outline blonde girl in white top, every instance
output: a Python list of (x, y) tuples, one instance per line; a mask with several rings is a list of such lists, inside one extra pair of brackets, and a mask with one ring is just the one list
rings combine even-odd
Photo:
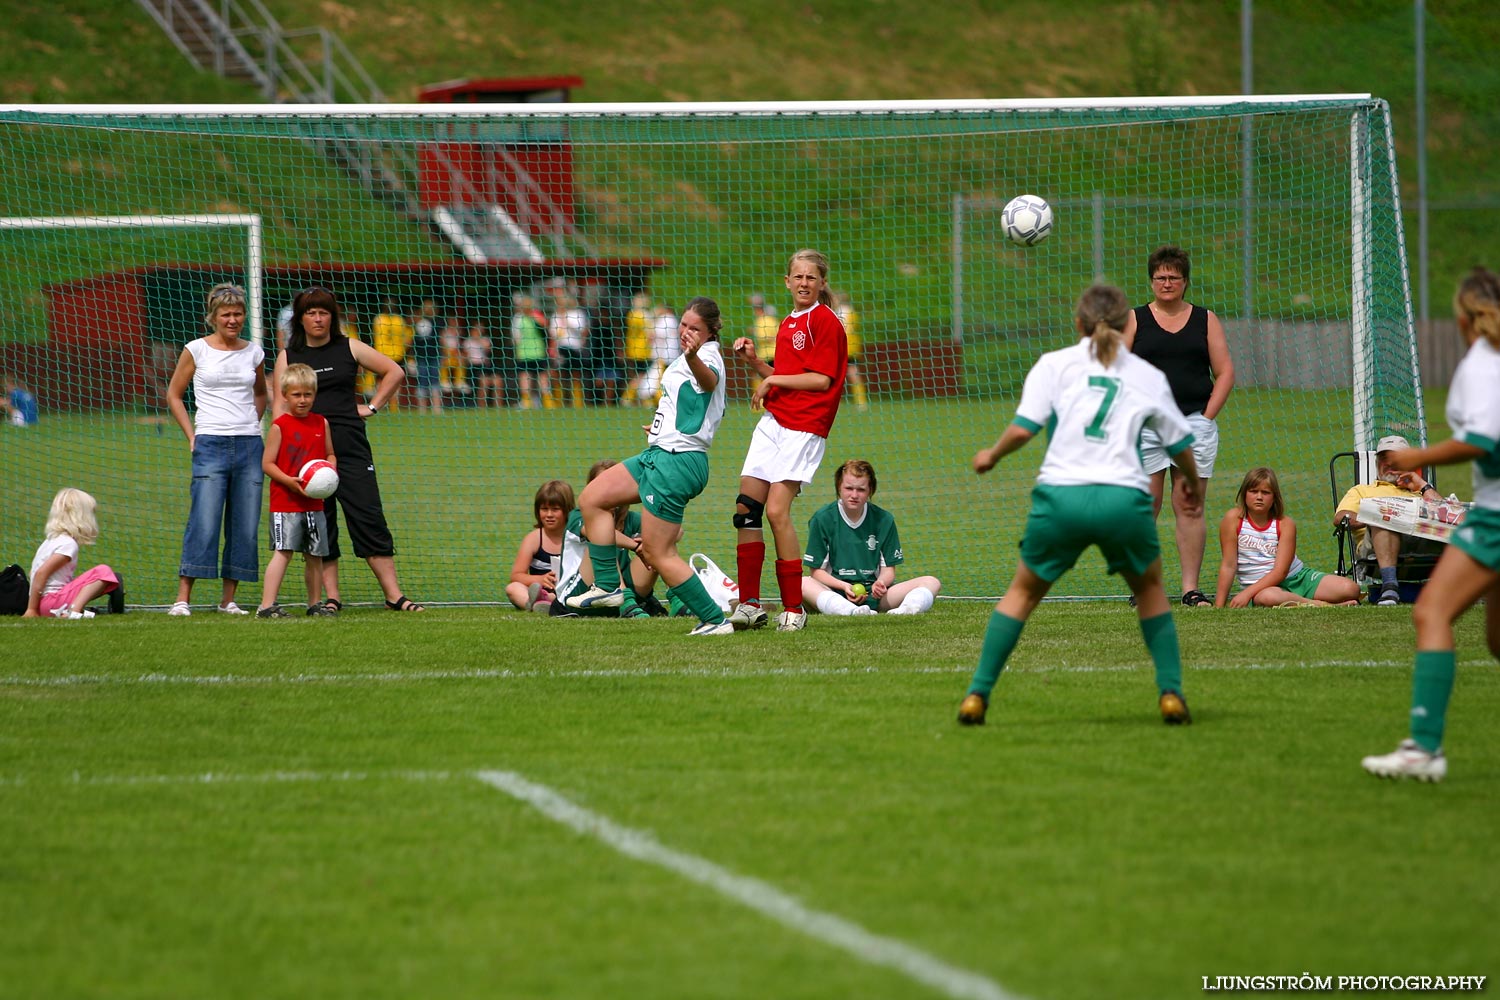
[(63, 488), (53, 498), (46, 527), (46, 539), (39, 547), (32, 562), (29, 601), (24, 617), (52, 616), (67, 619), (81, 619), (94, 616), (83, 607), (98, 596), (118, 590), (121, 581), (108, 565), (97, 565), (81, 574), (76, 573), (80, 546), (94, 544), (99, 535), (95, 499), (86, 492), (73, 488)]
[[(222, 282), (208, 291), (204, 321), (211, 332), (187, 345), (180, 356), (167, 391), (168, 408), (187, 439), (192, 458), (191, 505), (183, 540), (177, 597), (168, 614), (189, 616), (192, 585), (197, 578), (221, 577), (222, 585), (218, 612), (247, 615), (234, 601), (239, 582), (259, 579), (257, 538), (263, 481), (261, 419), (268, 402), (263, 348), (243, 338), (246, 316), (245, 292), (239, 286)], [(183, 397), (190, 382), (194, 390), (195, 416), (189, 416)], [(223, 529), (223, 549), (219, 553), (220, 525)]]

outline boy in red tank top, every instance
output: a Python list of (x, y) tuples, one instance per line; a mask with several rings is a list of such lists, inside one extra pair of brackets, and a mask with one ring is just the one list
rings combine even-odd
[(293, 552), (303, 552), (305, 563), (305, 580), (308, 592), (308, 616), (320, 616), (333, 614), (321, 603), (323, 558), (329, 552), (324, 500), (307, 496), (297, 477), (305, 463), (321, 459), (336, 467), (336, 459), (326, 417), (311, 413), (317, 390), (317, 376), (310, 366), (293, 363), (286, 367), (278, 386), (289, 410), (274, 421), (267, 435), (262, 467), (270, 482), (271, 541), (274, 552), (266, 570), (263, 594), (256, 617), (266, 619), (291, 617), (276, 600)]

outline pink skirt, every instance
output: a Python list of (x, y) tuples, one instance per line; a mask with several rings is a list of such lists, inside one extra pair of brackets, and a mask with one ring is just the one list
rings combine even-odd
[(82, 589), (92, 583), (103, 580), (106, 584), (102, 593), (111, 592), (119, 586), (119, 579), (108, 565), (96, 565), (79, 575), (55, 592), (42, 596), (39, 605), (40, 614), (44, 616), (51, 614), (54, 609), (61, 607), (70, 607), (73, 601)]

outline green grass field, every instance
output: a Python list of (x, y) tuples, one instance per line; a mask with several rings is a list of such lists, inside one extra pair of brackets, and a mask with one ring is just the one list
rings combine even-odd
[[(437, 419), (411, 410), (382, 415), (369, 429), (404, 586), (416, 598), (452, 602), (501, 602), (515, 548), (532, 524), (532, 498), (540, 483), (561, 476), (581, 491), (588, 466), (602, 457), (624, 458), (640, 450), (645, 410), (601, 408), (551, 411), (455, 410)], [(832, 473), (848, 457), (873, 461), (881, 483), (875, 501), (897, 515), (909, 573), (937, 573), (951, 596), (999, 596), (1010, 576), (1044, 442), (1036, 440), (981, 480), (968, 467), (975, 451), (992, 443), (1014, 414), (1015, 396), (973, 399), (876, 401), (865, 413), (846, 405), (838, 420), (823, 467), (794, 510), (800, 532), (815, 509), (833, 499)], [(0, 429), (0, 468), (36, 471), (0, 482), (0, 508), (19, 513), (0, 520), (0, 556), (27, 565), (40, 540), (50, 499), (64, 485), (85, 488), (100, 500), (101, 540), (83, 554), (84, 564), (109, 563), (123, 576), (131, 604), (164, 605), (173, 601), (190, 477), (186, 443), (175, 425), (148, 416), (115, 414), (102, 416), (49, 415), (33, 430)], [(1334, 569), (1328, 457), (1349, 447), (1349, 393), (1238, 390), (1220, 421), (1222, 446), (1209, 501), (1210, 534), (1202, 583), (1211, 590), (1218, 561), (1217, 519), (1231, 504), (1243, 473), (1260, 464), (1278, 469), (1290, 516), (1301, 524), (1297, 553), (1313, 568)], [(740, 466), (756, 415), (738, 400), (731, 405), (711, 453), (711, 483), (687, 511), (682, 551), (704, 551), (726, 568), (733, 565), (732, 511)], [(1092, 552), (1055, 590), (1057, 596), (1099, 596), (1125, 593)], [(345, 596), (352, 601), (379, 601), (373, 577), (356, 563), (342, 574)], [(1179, 578), (1170, 509), (1159, 520), (1169, 590)], [(1443, 469), (1440, 483), (1467, 496), (1468, 470)], [(1443, 412), (1444, 392), (1432, 392), (1425, 399), (1430, 421)], [(217, 596), (217, 587), (205, 581), (194, 596), (203, 602)], [(243, 596), (259, 595), (259, 587), (248, 585)]]
[(1493, 932), (1500, 886), (1493, 859), (1500, 746), (1488, 721), (1500, 710), (1500, 681), (1473, 614), (1460, 625), (1460, 680), (1449, 719), (1450, 779), (1439, 787), (1382, 783), (1359, 772), (1360, 755), (1388, 750), (1404, 732), (1413, 638), (1406, 608), (1177, 613), (1195, 725), (1162, 727), (1137, 627), (1122, 601), (1043, 605), (1028, 628), (983, 729), (963, 730), (952, 719), (978, 649), (987, 607), (950, 603), (914, 620), (815, 619), (800, 636), (748, 633), (714, 642), (688, 641), (684, 620), (567, 622), (501, 610), (437, 609), (418, 617), (352, 610), (336, 621), (263, 622), (136, 613), (84, 623), (4, 620), (0, 715), (0, 994), (9, 997), (1171, 997), (1200, 995), (1203, 975), (1490, 974), (1500, 956)]

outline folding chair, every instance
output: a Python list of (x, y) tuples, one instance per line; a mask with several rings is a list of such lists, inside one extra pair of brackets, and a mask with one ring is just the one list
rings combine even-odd
[[(1398, 589), (1404, 603), (1414, 602), (1441, 554), (1444, 543), (1403, 535), (1396, 565)], [(1380, 572), (1372, 549), (1368, 544), (1359, 546), (1360, 530), (1336, 523), (1333, 532), (1338, 555), (1337, 573), (1355, 580), (1374, 599), (1381, 587)], [(1379, 462), (1375, 451), (1351, 451), (1336, 453), (1330, 460), (1329, 467), (1332, 504), (1335, 509), (1351, 487), (1375, 482), (1379, 475)], [(1423, 470), (1424, 479), (1436, 486), (1435, 471), (1429, 468)]]

